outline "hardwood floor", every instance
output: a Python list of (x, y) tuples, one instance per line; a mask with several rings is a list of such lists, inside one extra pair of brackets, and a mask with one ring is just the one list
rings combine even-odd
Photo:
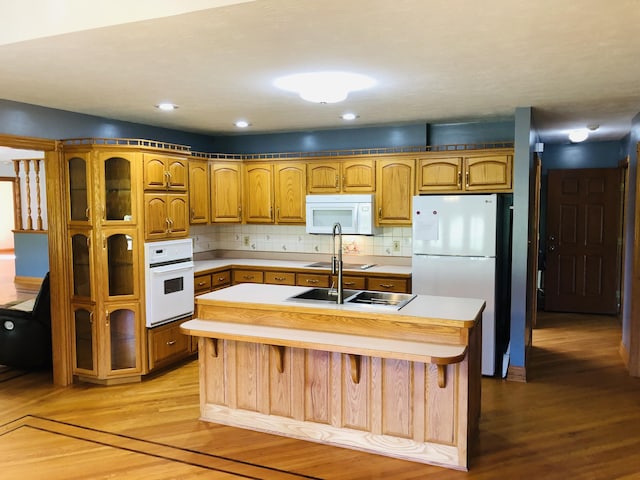
[(104, 387), (78, 383), (66, 388), (51, 386), (49, 372), (24, 373), (0, 383), (0, 477), (37, 479), (139, 478), (152, 479), (196, 478), (227, 479), (431, 479), (640, 479), (640, 379), (629, 377), (618, 354), (620, 327), (615, 317), (540, 313), (534, 340), (529, 383), (523, 384), (491, 378), (483, 378), (483, 400), (479, 439), (468, 472), (459, 472), (380, 456), (202, 422), (198, 420), (198, 381), (197, 362), (193, 361), (137, 384)]

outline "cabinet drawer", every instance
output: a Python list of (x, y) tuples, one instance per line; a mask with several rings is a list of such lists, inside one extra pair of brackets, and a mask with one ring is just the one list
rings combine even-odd
[(386, 291), (402, 293), (408, 293), (408, 281), (404, 279), (388, 278), (367, 278), (367, 289), (377, 291)]
[[(364, 290), (366, 289), (366, 281), (365, 277), (355, 276), (343, 276), (343, 288), (347, 289)], [(332, 282), (337, 286), (337, 276), (332, 276)]]
[(265, 283), (269, 284), (290, 285), (295, 285), (295, 273), (289, 272), (274, 272), (267, 271), (265, 274)]
[(213, 290), (229, 285), (231, 281), (231, 273), (229, 269), (224, 271), (218, 272), (211, 274), (211, 286)]
[(298, 286), (321, 287), (329, 287), (329, 283), (330, 275), (326, 274), (298, 274), (297, 277), (297, 282), (296, 282)]
[(148, 331), (149, 345), (149, 366), (150, 370), (157, 368), (178, 360), (187, 356), (191, 353), (191, 337), (180, 332), (180, 325), (181, 321), (162, 326), (157, 327)]
[(202, 275), (196, 275), (194, 278), (194, 292), (197, 294), (208, 292), (212, 289), (212, 281), (211, 274), (204, 274)]
[(262, 271), (240, 270), (233, 270), (233, 284), (246, 283), (264, 283), (264, 274)]

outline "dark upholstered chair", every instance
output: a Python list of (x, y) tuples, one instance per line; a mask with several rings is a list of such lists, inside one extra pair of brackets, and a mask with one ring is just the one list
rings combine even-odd
[(49, 274), (48, 272), (43, 281), (32, 311), (24, 311), (8, 308), (0, 308), (0, 365), (5, 365), (23, 369), (37, 369), (51, 366), (52, 349), (51, 344), (50, 295)]

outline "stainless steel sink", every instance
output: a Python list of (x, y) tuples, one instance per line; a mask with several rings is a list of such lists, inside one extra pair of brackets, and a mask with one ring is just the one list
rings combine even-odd
[(345, 303), (368, 305), (393, 307), (399, 310), (416, 297), (416, 294), (393, 293), (387, 292), (365, 291), (360, 291), (360, 292), (352, 296), (348, 299), (345, 299)]
[[(336, 303), (337, 297), (337, 289), (319, 288), (313, 288), (287, 298), (288, 301), (312, 302)], [(358, 290), (351, 290), (345, 289), (343, 292), (345, 304), (350, 297), (361, 292)]]
[[(364, 306), (387, 307), (394, 310), (399, 310), (416, 297), (415, 294), (394, 293), (369, 291), (352, 290), (344, 289), (344, 304), (355, 306)], [(320, 288), (314, 288), (304, 291), (298, 294), (287, 298), (288, 301), (292, 301), (306, 303), (336, 303), (337, 293), (336, 289)]]

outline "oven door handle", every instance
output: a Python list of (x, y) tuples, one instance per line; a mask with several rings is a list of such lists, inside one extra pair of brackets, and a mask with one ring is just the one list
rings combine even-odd
[(151, 274), (156, 274), (173, 273), (183, 271), (189, 271), (187, 270), (193, 271), (194, 267), (194, 262), (186, 262), (184, 263), (174, 264), (170, 265), (166, 265), (155, 267), (150, 267), (149, 270)]

